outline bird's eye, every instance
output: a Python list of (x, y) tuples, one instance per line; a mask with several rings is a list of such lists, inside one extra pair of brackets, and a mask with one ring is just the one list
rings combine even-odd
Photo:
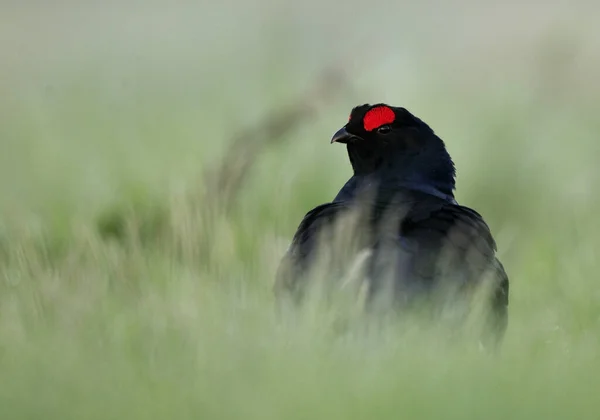
[(381, 134), (387, 134), (391, 131), (391, 127), (388, 125), (383, 125), (377, 129), (377, 132)]

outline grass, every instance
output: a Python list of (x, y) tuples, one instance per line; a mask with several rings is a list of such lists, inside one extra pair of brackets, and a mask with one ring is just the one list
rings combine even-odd
[[(600, 289), (597, 280), (600, 241), (597, 120), (599, 94), (582, 82), (575, 70), (566, 66), (556, 73), (529, 63), (524, 71), (480, 87), (476, 81), (447, 76), (421, 61), (410, 81), (396, 81), (393, 74), (400, 65), (395, 62), (357, 78), (309, 119), (258, 148), (239, 190), (225, 212), (210, 187), (210, 168), (218, 167), (228, 155), (228, 139), (260, 122), (311, 87), (311, 70), (277, 65), (288, 51), (262, 52), (267, 63), (240, 81), (228, 65), (196, 78), (202, 62), (189, 59), (190, 47), (167, 57), (192, 65), (188, 71), (143, 55), (139, 64), (122, 58), (120, 47), (102, 43), (98, 50), (73, 63), (63, 50), (60, 60), (34, 77), (11, 64), (0, 105), (0, 418), (123, 419), (205, 418), (210, 419), (357, 419), (361, 418), (596, 419), (600, 404), (595, 396), (600, 382)], [(302, 215), (314, 206), (331, 199), (351, 172), (343, 148), (327, 145), (331, 134), (343, 123), (352, 105), (382, 101), (406, 106), (432, 125), (445, 141), (458, 166), (458, 201), (479, 210), (490, 224), (511, 281), (510, 322), (501, 354), (493, 357), (416, 327), (401, 334), (393, 328), (341, 337), (332, 333), (326, 312), (311, 312), (295, 328), (278, 323), (271, 291), (275, 270)], [(204, 80), (232, 81), (214, 85)]]

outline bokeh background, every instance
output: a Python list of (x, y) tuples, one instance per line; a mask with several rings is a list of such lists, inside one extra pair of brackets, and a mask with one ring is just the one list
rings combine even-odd
[[(2, 0), (0, 12), (0, 418), (40, 418), (204, 418), (209, 419), (458, 418), (597, 418), (600, 359), (599, 212), (600, 49), (599, 4), (591, 1), (518, 2), (456, 1), (321, 1), (226, 0), (222, 2), (46, 2)], [(332, 134), (345, 123), (352, 106), (369, 102), (404, 106), (430, 124), (445, 141), (458, 169), (458, 201), (482, 212), (497, 239), (500, 256), (511, 279), (510, 322), (502, 353), (493, 357), (422, 334), (336, 337), (318, 313), (296, 328), (282, 328), (274, 314), (271, 288), (277, 264), (302, 216), (313, 207), (331, 199), (351, 173), (344, 147), (328, 145)]]

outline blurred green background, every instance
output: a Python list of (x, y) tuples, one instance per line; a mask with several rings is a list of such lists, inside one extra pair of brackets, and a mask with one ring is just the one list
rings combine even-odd
[[(600, 7), (593, 2), (507, 3), (468, 1), (379, 2), (319, 0), (304, 1), (128, 2), (0, 2), (0, 418), (106, 419), (110, 418), (303, 419), (404, 418), (597, 419), (600, 406), (596, 396), (600, 373), (599, 191), (600, 31), (596, 22)], [(458, 169), (457, 199), (479, 211), (490, 224), (511, 281), (510, 321), (502, 353), (494, 358), (421, 332), (336, 338), (318, 313), (295, 328), (282, 328), (273, 311), (271, 288), (277, 264), (302, 216), (311, 208), (331, 199), (351, 173), (344, 148), (329, 145), (330, 135), (345, 123), (352, 106), (368, 102), (404, 106), (427, 122), (444, 139)], [(312, 112), (261, 141), (260, 126), (300, 103)], [(242, 166), (240, 189), (217, 184), (219, 169), (228, 177)], [(324, 84), (322, 74), (330, 68), (336, 69)]]

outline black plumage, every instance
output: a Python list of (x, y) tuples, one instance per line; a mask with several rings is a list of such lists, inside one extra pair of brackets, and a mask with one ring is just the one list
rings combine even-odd
[(496, 244), (488, 226), (477, 212), (456, 202), (453, 193), (455, 186), (455, 168), (443, 142), (430, 127), (405, 109), (382, 104), (372, 105), (366, 104), (353, 109), (347, 124), (333, 136), (332, 142), (346, 143), (354, 173), (332, 202), (316, 207), (303, 218), (278, 271), (275, 287), (276, 296), (281, 300), (287, 297), (296, 302), (301, 301), (308, 285), (311, 266), (326, 259), (328, 279), (341, 277), (361, 251), (367, 251), (364, 268), (367, 290), (367, 305), (372, 309), (407, 308), (425, 298), (436, 298), (438, 306), (469, 299), (484, 284), (488, 286), (486, 327), (499, 339), (506, 329), (509, 281), (502, 265), (496, 257)]

